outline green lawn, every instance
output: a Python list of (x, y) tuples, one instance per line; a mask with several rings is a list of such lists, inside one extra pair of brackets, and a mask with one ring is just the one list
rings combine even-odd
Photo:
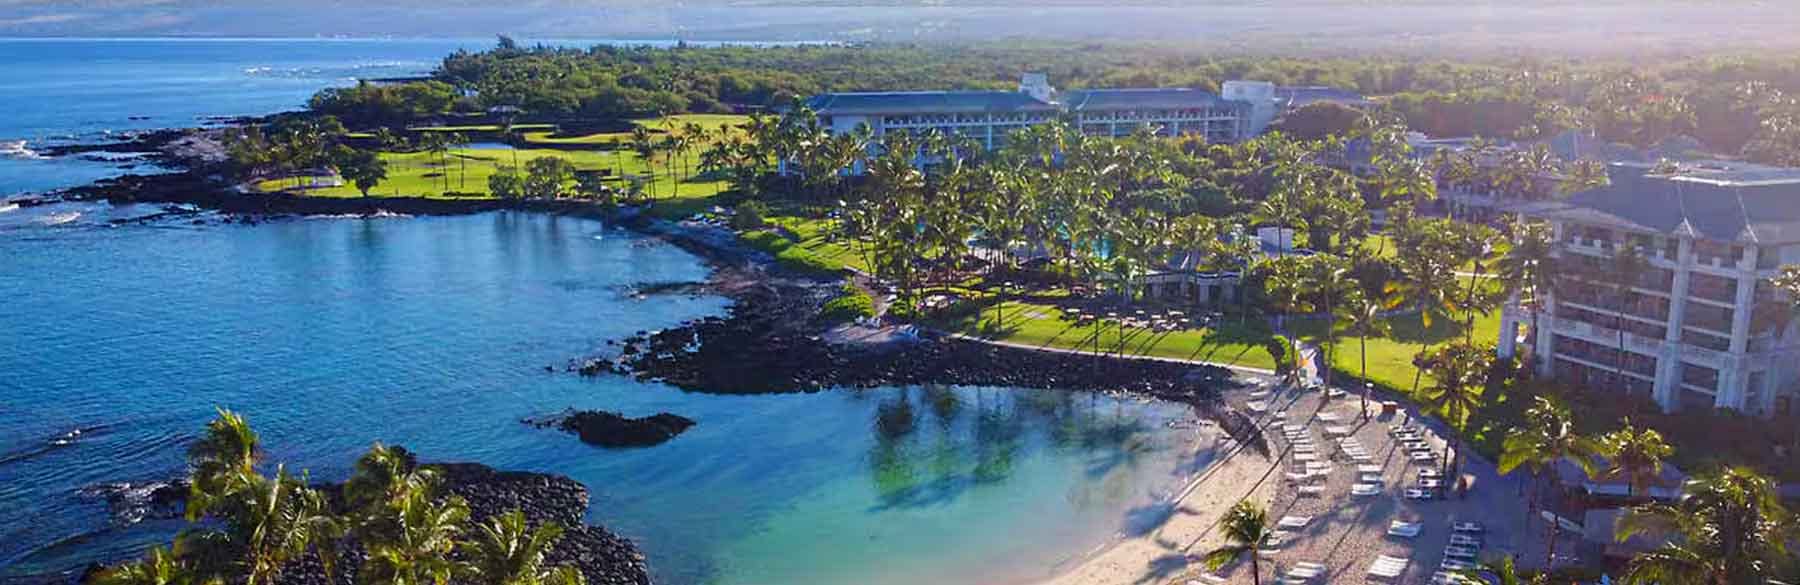
[[(655, 119), (634, 120), (632, 124), (658, 131), (691, 123), (697, 124), (710, 132), (722, 127), (741, 125), (748, 121), (748, 116), (725, 114), (682, 114)], [(525, 132), (521, 135), (527, 142), (535, 144), (564, 145), (619, 145), (625, 143), (631, 136), (630, 132), (608, 132), (571, 136), (562, 136), (549, 129), (542, 129), (535, 131)]]
[(1116, 324), (1082, 324), (1063, 318), (1063, 312), (1050, 304), (1025, 300), (1009, 300), (1002, 303), (997, 313), (990, 299), (975, 302), (981, 307), (978, 313), (942, 317), (934, 320), (933, 324), (951, 331), (997, 340), (1046, 347), (1092, 351), (1097, 343), (1103, 353), (1186, 359), (1273, 370), (1276, 363), (1263, 344), (1271, 335), (1254, 323), (1244, 327), (1228, 324), (1222, 328), (1161, 332), (1132, 328), (1123, 329)]
[[(654, 178), (645, 189), (671, 212), (684, 214), (706, 207), (706, 203), (683, 204), (706, 200), (728, 186), (725, 181), (699, 174), (699, 149), (674, 159), (672, 165), (659, 158), (653, 168), (634, 153), (626, 151), (549, 148), (509, 150), (464, 148), (450, 150), (446, 162), (431, 152), (384, 152), (379, 154), (388, 164), (388, 179), (371, 191), (371, 195), (439, 198), (458, 197), (489, 197), (488, 178), (504, 166), (522, 166), (535, 157), (550, 156), (568, 160), (579, 170), (609, 170), (613, 176), (653, 174)], [(332, 197), (356, 197), (362, 195), (351, 184), (342, 186), (304, 191), (306, 195)], [(266, 191), (288, 189), (292, 181), (264, 181), (256, 186)], [(700, 123), (725, 124), (740, 116), (708, 116)], [(645, 120), (637, 123), (660, 124), (660, 120)], [(624, 181), (615, 181), (615, 185), (624, 188)], [(675, 116), (677, 122), (690, 116)]]
[[(1378, 384), (1402, 391), (1411, 390), (1416, 369), (1412, 364), (1412, 357), (1420, 351), (1422, 342), (1431, 347), (1467, 339), (1468, 329), (1461, 313), (1452, 318), (1435, 314), (1430, 328), (1425, 328), (1417, 313), (1396, 316), (1388, 320), (1393, 333), (1389, 337), (1367, 339), (1368, 378)], [(1340, 330), (1336, 351), (1331, 352), (1332, 361), (1338, 371), (1361, 376), (1363, 351), (1358, 339)], [(1477, 314), (1474, 323), (1473, 339), (1478, 345), (1491, 346), (1497, 341), (1500, 322), (1500, 311), (1496, 310), (1486, 314)], [(1306, 337), (1322, 342), (1322, 323), (1311, 323)], [(1421, 385), (1428, 385), (1430, 381), (1427, 377)]]
[[(407, 130), (417, 132), (453, 132), (476, 133), (490, 133), (499, 132), (505, 127), (497, 124), (479, 125), (424, 126), (408, 127)], [(513, 131), (520, 132), (531, 130), (547, 131), (556, 129), (556, 124), (535, 124), (516, 124), (512, 126)]]

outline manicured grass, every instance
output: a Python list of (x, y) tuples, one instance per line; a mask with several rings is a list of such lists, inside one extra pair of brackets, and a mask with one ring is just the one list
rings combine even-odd
[(995, 340), (1045, 347), (1093, 351), (1097, 343), (1101, 353), (1185, 359), (1273, 370), (1275, 361), (1264, 345), (1271, 335), (1253, 322), (1247, 327), (1229, 323), (1218, 329), (1204, 329), (1162, 332), (1133, 328), (1121, 328), (1116, 323), (1083, 325), (1063, 317), (1063, 312), (1053, 305), (1026, 300), (1007, 300), (1001, 304), (998, 313), (989, 298), (985, 302), (977, 301), (979, 312), (936, 319), (933, 324), (948, 330)]
[[(409, 127), (406, 130), (418, 132), (500, 132), (504, 127), (498, 124), (488, 124), (484, 125), (423, 126)], [(552, 124), (513, 124), (512, 129), (516, 132), (531, 130), (554, 130), (556, 126)]]
[(870, 269), (863, 255), (857, 251), (850, 241), (842, 240), (835, 240), (829, 236), (833, 227), (828, 223), (835, 220), (805, 218), (788, 216), (774, 216), (766, 218), (767, 223), (779, 226), (795, 235), (799, 240), (793, 243), (793, 248), (800, 250), (822, 262), (842, 268), (848, 268), (867, 273)]
[[(656, 131), (661, 131), (671, 128), (679, 128), (689, 123), (697, 124), (707, 131), (712, 132), (721, 127), (735, 127), (748, 122), (748, 116), (725, 114), (683, 114), (654, 119), (635, 120), (631, 123)], [(627, 143), (631, 136), (630, 132), (607, 132), (573, 136), (561, 136), (550, 130), (546, 129), (522, 133), (527, 142), (537, 144), (564, 145), (598, 145), (621, 146)]]
[[(1377, 258), (1393, 259), (1397, 256), (1398, 250), (1391, 238), (1385, 234), (1370, 234), (1363, 241), (1364, 248)], [(1489, 256), (1487, 272), (1492, 273), (1492, 262), (1503, 256), (1510, 247), (1510, 243), (1502, 241), (1495, 243), (1493, 253)], [(1472, 272), (1475, 266), (1471, 261), (1458, 268), (1458, 272)]]
[[(1415, 369), (1411, 359), (1421, 350), (1421, 342), (1431, 347), (1468, 339), (1468, 331), (1462, 313), (1455, 316), (1435, 315), (1429, 328), (1424, 327), (1418, 313), (1392, 316), (1388, 321), (1392, 331), (1391, 336), (1367, 339), (1368, 378), (1377, 384), (1403, 392), (1411, 391)], [(1362, 372), (1363, 346), (1355, 336), (1340, 329), (1335, 352), (1331, 352), (1332, 362), (1338, 371), (1360, 376)], [(1501, 312), (1496, 310), (1486, 314), (1477, 314), (1474, 323), (1473, 339), (1479, 346), (1492, 346), (1498, 338)], [(1323, 323), (1314, 323), (1309, 326), (1308, 338), (1322, 342)], [(1431, 380), (1426, 376), (1420, 386), (1428, 386)]]
[[(672, 165), (659, 156), (653, 168), (635, 153), (621, 150), (537, 149), (451, 149), (446, 162), (432, 152), (384, 152), (379, 154), (388, 164), (388, 179), (372, 190), (371, 195), (440, 198), (464, 197), (489, 198), (488, 178), (504, 167), (516, 165), (523, 167), (532, 159), (543, 156), (559, 157), (569, 161), (579, 170), (608, 170), (616, 177), (653, 173), (654, 179), (645, 186), (645, 191), (673, 212), (685, 215), (708, 205), (678, 206), (674, 203), (707, 199), (728, 187), (725, 181), (699, 174), (700, 148), (675, 158)], [(350, 184), (306, 191), (306, 195), (331, 197), (358, 197), (362, 194)], [(293, 181), (264, 181), (256, 186), (266, 191), (290, 189)], [(723, 124), (732, 123), (725, 118), (743, 118), (738, 116), (710, 116), (701, 123)], [(622, 190), (625, 186), (625, 181), (616, 180), (611, 183)], [(659, 124), (660, 120), (645, 120), (638, 123)], [(677, 122), (689, 116), (675, 116)]]

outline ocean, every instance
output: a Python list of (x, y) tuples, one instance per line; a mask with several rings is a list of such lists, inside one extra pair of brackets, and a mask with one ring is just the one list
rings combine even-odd
[[(606, 349), (606, 341), (724, 311), (728, 300), (706, 295), (634, 295), (643, 285), (704, 280), (707, 266), (677, 248), (590, 220), (516, 212), (435, 218), (297, 219), (257, 225), (173, 222), (116, 228), (104, 221), (156, 208), (63, 204), (0, 211), (0, 293), (7, 299), (0, 325), (0, 578), (68, 571), (131, 557), (177, 531), (181, 522), (114, 515), (101, 493), (111, 484), (146, 485), (181, 475), (185, 446), (220, 406), (243, 412), (263, 436), (269, 459), (335, 481), (373, 441), (404, 445), (427, 459), (569, 475), (593, 490), (588, 517), (640, 543), (659, 582), (673, 584), (1026, 583), (1167, 511), (1159, 504), (1192, 470), (1197, 424), (1184, 406), (1071, 392), (967, 387), (901, 387), (752, 396), (713, 395), (615, 376), (588, 378), (545, 370)], [(318, 88), (359, 76), (421, 73), (447, 51), (480, 41), (0, 41), (0, 59), (23, 64), (0, 82), (16, 116), (0, 117), (0, 136), (31, 140), (86, 139), (131, 129), (192, 124), (197, 116), (261, 114), (294, 106)], [(636, 417), (666, 411), (696, 419), (699, 426), (656, 448), (608, 450), (520, 421), (570, 408), (607, 409)], [(92, 163), (15, 159), (0, 163), (0, 193), (66, 186), (119, 170)]]

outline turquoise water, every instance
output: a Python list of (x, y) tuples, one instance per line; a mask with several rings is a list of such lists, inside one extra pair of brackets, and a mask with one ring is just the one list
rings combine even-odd
[[(1156, 499), (1189, 472), (1192, 420), (1185, 408), (1075, 393), (984, 388), (899, 388), (758, 396), (717, 396), (611, 377), (587, 379), (543, 369), (604, 348), (606, 340), (724, 310), (725, 299), (659, 295), (636, 301), (626, 292), (635, 284), (703, 280), (705, 266), (679, 250), (586, 220), (509, 213), (391, 220), (299, 220), (255, 226), (98, 227), (93, 219), (126, 212), (89, 207), (0, 211), (0, 431), (0, 576), (68, 569), (120, 557), (169, 535), (173, 522), (110, 525), (104, 504), (79, 492), (101, 482), (158, 480), (181, 472), (183, 448), (218, 405), (240, 410), (263, 433), (271, 459), (309, 468), (317, 479), (342, 478), (353, 458), (375, 440), (405, 445), (434, 460), (474, 460), (498, 467), (560, 473), (582, 481), (594, 491), (589, 517), (639, 541), (663, 584), (1004, 583), (1030, 579), (1157, 513)], [(633, 416), (668, 411), (695, 418), (700, 425), (669, 443), (646, 449), (602, 450), (518, 420), (570, 407), (614, 409)]]

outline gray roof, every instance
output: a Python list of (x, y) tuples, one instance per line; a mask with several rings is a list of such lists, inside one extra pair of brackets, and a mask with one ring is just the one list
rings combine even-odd
[(1107, 89), (1073, 90), (1063, 92), (1058, 98), (1073, 111), (1099, 111), (1149, 108), (1156, 109), (1171, 109), (1215, 107), (1221, 104), (1238, 104), (1242, 102), (1225, 100), (1210, 92), (1184, 88), (1154, 88), (1150, 89)]
[(1534, 203), (1514, 208), (1518, 212), (1535, 216), (1709, 240), (1753, 244), (1800, 243), (1800, 170), (1763, 167), (1694, 169), (1670, 176), (1646, 175), (1647, 166), (1616, 164), (1611, 167), (1611, 185), (1579, 193), (1565, 200)]
[(1040, 111), (1052, 111), (1056, 109), (1054, 105), (1036, 99), (1025, 93), (1009, 91), (921, 91), (909, 92), (830, 93), (817, 95), (808, 100), (807, 106), (821, 115), (848, 114), (968, 113), (994, 113)]

